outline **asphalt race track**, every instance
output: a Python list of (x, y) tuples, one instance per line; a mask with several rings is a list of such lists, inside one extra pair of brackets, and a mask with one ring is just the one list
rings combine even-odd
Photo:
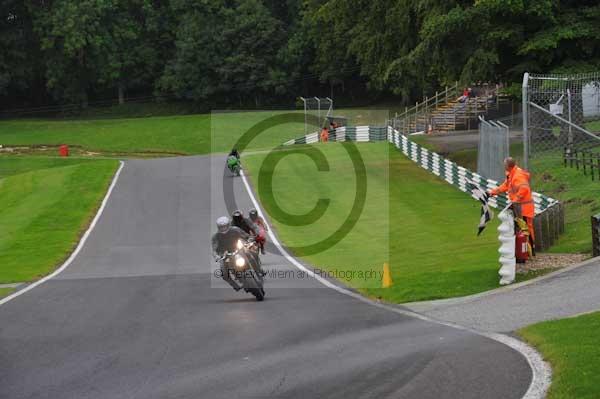
[[(219, 281), (211, 278), (210, 238), (216, 217), (226, 213), (219, 182), (225, 158), (193, 157), (127, 161), (102, 217), (75, 261), (63, 273), (0, 307), (0, 398), (54, 398), (58, 399), (111, 398), (409, 398), (521, 398), (526, 391), (533, 375), (524, 356), (502, 344), (475, 334), (388, 311), (350, 297), (308, 278), (267, 280), (265, 301), (259, 304), (249, 295), (226, 288), (215, 288)], [(282, 256), (271, 254), (264, 258), (265, 269), (296, 271)], [(240, 178), (236, 178), (235, 187), (238, 205), (246, 210), (252, 206)]]

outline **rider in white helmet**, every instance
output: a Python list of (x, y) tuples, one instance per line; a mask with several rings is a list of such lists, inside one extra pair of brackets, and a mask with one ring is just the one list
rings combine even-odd
[[(232, 226), (228, 217), (223, 216), (218, 218), (216, 222), (217, 226), (217, 231), (212, 238), (212, 245), (213, 257), (217, 260), (226, 252), (231, 252), (235, 251), (238, 240), (247, 240), (250, 236), (238, 227)], [(221, 275), (223, 279), (237, 291), (241, 288), (231, 277), (229, 272), (221, 262)]]

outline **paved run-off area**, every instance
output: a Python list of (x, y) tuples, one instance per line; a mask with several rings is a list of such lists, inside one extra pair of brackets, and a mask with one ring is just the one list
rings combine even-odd
[(482, 331), (509, 332), (541, 321), (564, 318), (600, 309), (600, 291), (597, 286), (600, 281), (600, 258), (594, 258), (580, 264), (569, 267), (549, 275), (527, 282), (472, 296), (454, 299), (407, 304), (403, 306), (432, 318), (459, 324)]
[[(247, 295), (211, 286), (209, 242), (214, 216), (226, 213), (220, 188), (211, 190), (211, 173), (222, 173), (222, 158), (195, 157), (137, 161), (127, 161), (102, 217), (76, 259), (63, 273), (0, 307), (0, 398), (38, 398), (289, 397), (519, 398), (527, 391), (532, 373), (524, 357), (503, 344), (469, 332), (394, 313), (336, 292), (307, 277), (297, 281), (287, 278), (268, 281), (266, 302), (258, 303)], [(264, 258), (268, 270), (296, 271), (282, 256), (272, 254)], [(251, 205), (239, 179), (233, 186), (239, 206), (246, 209)]]

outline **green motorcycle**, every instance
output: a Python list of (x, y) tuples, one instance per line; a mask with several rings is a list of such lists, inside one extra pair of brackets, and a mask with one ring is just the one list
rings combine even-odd
[(236, 176), (240, 176), (241, 164), (240, 160), (236, 157), (234, 155), (230, 155), (227, 160), (227, 165), (230, 171)]

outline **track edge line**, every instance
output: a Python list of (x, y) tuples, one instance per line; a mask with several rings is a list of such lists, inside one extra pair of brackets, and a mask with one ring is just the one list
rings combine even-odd
[(542, 355), (534, 348), (523, 341), (504, 334), (480, 331), (456, 324), (437, 320), (415, 312), (398, 308), (390, 305), (372, 300), (357, 293), (336, 285), (320, 276), (300, 263), (284, 249), (275, 235), (252, 190), (243, 170), (239, 172), (247, 192), (254, 206), (269, 228), (268, 234), (272, 242), (286, 259), (293, 265), (318, 281), (325, 286), (338, 292), (374, 306), (407, 316), (473, 333), (493, 340), (507, 346), (521, 354), (527, 361), (532, 373), (532, 378), (529, 387), (521, 399), (541, 399), (545, 397), (551, 383), (552, 371), (550, 365), (544, 361)]
[(119, 163), (120, 163), (119, 167), (115, 173), (107, 191), (95, 216), (74, 250), (69, 257), (60, 267), (50, 274), (28, 285), (22, 289), (4, 298), (0, 299), (0, 306), (1, 306), (18, 297), (58, 275), (68, 267), (75, 259), (85, 244), (94, 229), (102, 214), (106, 206), (121, 173), (124, 167), (124, 162), (120, 160)]

